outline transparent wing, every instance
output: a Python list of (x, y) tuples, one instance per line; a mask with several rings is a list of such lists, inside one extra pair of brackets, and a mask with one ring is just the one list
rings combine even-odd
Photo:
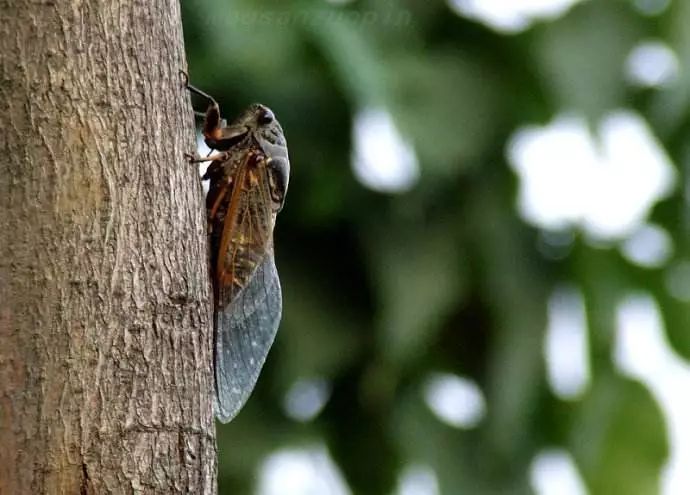
[(222, 310), (217, 310), (215, 323), (216, 333), (215, 365), (217, 397), (217, 406), (216, 415), (221, 422), (228, 422), (237, 414), (249, 397), (255, 385), (278, 329), (282, 310), (282, 297), (280, 284), (272, 252), (268, 252), (257, 268), (246, 287), (239, 292), (231, 304)]
[(282, 306), (281, 290), (273, 256), (272, 235), (275, 218), (265, 160), (257, 159), (256, 155), (247, 155), (232, 177), (232, 185), (223, 189), (221, 180), (216, 193), (209, 198), (211, 225), (210, 243), (212, 247), (211, 263), (214, 270), (215, 306), (215, 373), (218, 420), (228, 422), (237, 414), (252, 392), (275, 336), (280, 321)]

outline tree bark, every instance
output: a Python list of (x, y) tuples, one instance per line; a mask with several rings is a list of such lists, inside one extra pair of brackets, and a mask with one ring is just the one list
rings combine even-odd
[(216, 466), (209, 297), (202, 194), (197, 169), (184, 162), (183, 153), (194, 149), (193, 114), (178, 70), (186, 68), (178, 0), (70, 0), (0, 0), (0, 494), (215, 493)]

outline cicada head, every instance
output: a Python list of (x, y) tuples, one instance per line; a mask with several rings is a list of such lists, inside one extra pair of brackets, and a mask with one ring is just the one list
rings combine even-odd
[(287, 143), (281, 126), (271, 109), (261, 104), (256, 103), (249, 106), (233, 123), (222, 130), (222, 133), (231, 136), (251, 136), (261, 147), (265, 154), (269, 157), (275, 157), (287, 158)]

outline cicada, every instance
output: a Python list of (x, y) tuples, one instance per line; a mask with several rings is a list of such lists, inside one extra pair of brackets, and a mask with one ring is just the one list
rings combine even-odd
[(216, 400), (216, 416), (222, 422), (228, 422), (238, 413), (252, 392), (276, 334), (281, 319), (282, 303), (281, 287), (274, 259), (273, 234), (277, 214), (283, 207), (288, 186), (290, 167), (286, 140), (282, 128), (270, 108), (260, 104), (250, 105), (230, 126), (221, 118), (219, 106), (215, 99), (185, 81), (186, 88), (208, 100), (202, 131), (205, 141), (212, 153), (204, 158), (195, 153), (187, 155), (191, 162), (211, 162), (202, 180), (210, 180), (206, 201), (208, 228), (209, 266), (214, 298), (214, 365)]

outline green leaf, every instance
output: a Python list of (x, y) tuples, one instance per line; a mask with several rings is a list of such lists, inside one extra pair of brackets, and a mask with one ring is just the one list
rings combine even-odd
[(413, 228), (390, 230), (382, 236), (376, 226), (367, 238), (371, 272), (374, 278), (374, 286), (378, 291), (380, 312), (377, 316), (379, 331), (379, 345), (384, 355), (394, 362), (405, 363), (424, 353), (436, 336), (449, 314), (462, 298), (464, 276), (460, 250), (452, 235), (452, 226), (440, 222), (422, 229)]
[(390, 109), (403, 134), (411, 139), (427, 172), (433, 174), (445, 175), (461, 170), (488, 150), (501, 126), (501, 117), (498, 111), (501, 87), (491, 67), (461, 51), (431, 52), (425, 57), (401, 53), (391, 54), (383, 64), (389, 96)]
[(621, 2), (585, 2), (577, 7), (566, 17), (546, 26), (538, 36), (536, 56), (543, 83), (552, 96), (556, 109), (574, 109), (582, 111), (591, 119), (598, 119), (607, 111), (625, 105), (624, 61), (640, 34), (630, 12)]
[(582, 402), (579, 419), (573, 427), (570, 438), (570, 444), (577, 463), (592, 494), (624, 493), (628, 495), (651, 495), (659, 492), (661, 468), (667, 457), (668, 449), (665, 426), (659, 407), (644, 386), (609, 373), (596, 377), (591, 391)]

